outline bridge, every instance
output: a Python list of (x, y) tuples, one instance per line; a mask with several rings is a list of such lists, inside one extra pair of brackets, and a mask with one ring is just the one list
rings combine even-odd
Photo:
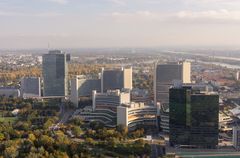
[(70, 97), (68, 96), (44, 96), (40, 97), (31, 97), (34, 99), (67, 99)]

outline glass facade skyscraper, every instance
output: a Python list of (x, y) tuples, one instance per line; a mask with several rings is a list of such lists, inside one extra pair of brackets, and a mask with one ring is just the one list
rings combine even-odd
[(215, 93), (206, 93), (208, 92), (203, 93), (197, 90), (193, 89), (189, 85), (185, 87), (171, 88), (169, 98), (169, 106), (170, 110), (169, 115), (170, 121), (169, 119), (170, 135), (170, 145), (174, 146), (177, 145), (190, 145), (203, 148), (215, 148), (218, 144), (218, 131), (219, 95)]
[(57, 50), (53, 50), (55, 51), (49, 51), (49, 53), (43, 55), (43, 64), (42, 62), (43, 70), (44, 92), (44, 96), (66, 96), (68, 93), (68, 72), (67, 55), (61, 51)]
[(175, 82), (190, 83), (191, 83), (191, 63), (186, 61), (183, 61), (179, 62), (171, 62), (163, 64), (155, 65), (154, 80), (154, 88), (153, 86), (154, 94), (154, 102), (156, 106), (159, 102), (161, 107), (160, 112), (160, 117), (159, 115), (160, 123), (160, 130), (167, 133), (169, 132), (169, 115), (168, 111), (169, 107), (169, 89)]

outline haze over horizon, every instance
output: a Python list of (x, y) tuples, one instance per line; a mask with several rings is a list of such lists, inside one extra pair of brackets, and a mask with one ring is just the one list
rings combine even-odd
[(240, 0), (86, 0), (15, 0), (1, 0), (0, 5), (0, 40), (1, 44), (0, 49), (21, 49), (44, 48), (50, 43), (52, 48), (81, 48), (112, 47), (140, 47), (185, 46), (216, 46), (227, 47), (240, 45)]

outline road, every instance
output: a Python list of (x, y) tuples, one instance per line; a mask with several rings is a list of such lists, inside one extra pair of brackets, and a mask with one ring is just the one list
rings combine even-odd
[(160, 157), (164, 155), (164, 147), (163, 147), (158, 144), (153, 144), (155, 143), (151, 144), (151, 156), (149, 157), (153, 158), (157, 158)]
[(60, 107), (61, 118), (58, 124), (63, 124), (67, 122), (70, 117), (71, 117), (74, 112), (74, 109), (67, 108), (64, 104), (61, 104)]
[(150, 158), (157, 158), (163, 156), (164, 156), (165, 150), (165, 141), (156, 133), (152, 133), (152, 140), (150, 141), (151, 149), (151, 154)]
[(182, 157), (187, 158), (205, 158), (203, 157), (209, 158), (209, 157), (213, 158), (228, 157), (232, 157), (230, 156), (235, 157), (240, 157), (240, 153), (236, 152), (234, 153), (230, 153), (230, 152), (228, 153), (223, 153), (217, 154), (219, 153), (213, 154), (209, 154), (201, 153), (203, 154), (199, 153), (190, 155), (190, 154), (188, 155), (176, 154), (179, 155)]

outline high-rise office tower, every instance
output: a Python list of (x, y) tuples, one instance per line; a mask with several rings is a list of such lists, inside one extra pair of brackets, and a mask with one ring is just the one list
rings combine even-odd
[(174, 146), (177, 145), (188, 145), (205, 148), (215, 148), (218, 144), (218, 137), (219, 103), (219, 95), (213, 92), (203, 92), (191, 86), (179, 86), (170, 88), (169, 103), (169, 123), (170, 131), (169, 135), (170, 145)]
[(73, 105), (78, 106), (79, 97), (93, 96), (92, 95), (92, 91), (95, 90), (98, 92), (101, 92), (101, 79), (97, 78), (87, 78), (89, 77), (82, 75), (78, 75), (80, 76), (75, 76), (75, 78), (71, 80), (71, 93), (70, 100), (75, 104)]
[(101, 80), (101, 90), (102, 92), (106, 92), (108, 90), (115, 90), (120, 89), (118, 90), (125, 89), (132, 89), (132, 67), (127, 67), (129, 68), (116, 69), (112, 69), (110, 70), (106, 69), (102, 69)]
[(23, 77), (21, 80), (21, 96), (24, 98), (41, 97), (41, 88), (40, 77)]
[(44, 90), (44, 96), (66, 96), (68, 93), (68, 72), (67, 55), (61, 51), (57, 50), (52, 50), (54, 51), (49, 51), (49, 53), (43, 55), (43, 64), (42, 62), (43, 68), (43, 72)]
[(160, 117), (159, 115), (160, 123), (160, 130), (167, 133), (169, 132), (169, 109), (168, 105), (169, 101), (169, 90), (170, 86), (172, 86), (174, 82), (189, 83), (191, 83), (191, 63), (189, 62), (184, 61), (180, 62), (171, 62), (164, 64), (160, 64), (155, 66), (154, 81), (154, 102), (156, 106), (160, 104)]
[(192, 63), (183, 61), (184, 62), (171, 63), (156, 65), (155, 69), (154, 82), (154, 98), (155, 106), (159, 101), (159, 103), (164, 104), (169, 102), (169, 87), (172, 86), (174, 81), (180, 81), (183, 83), (191, 83), (191, 64)]

